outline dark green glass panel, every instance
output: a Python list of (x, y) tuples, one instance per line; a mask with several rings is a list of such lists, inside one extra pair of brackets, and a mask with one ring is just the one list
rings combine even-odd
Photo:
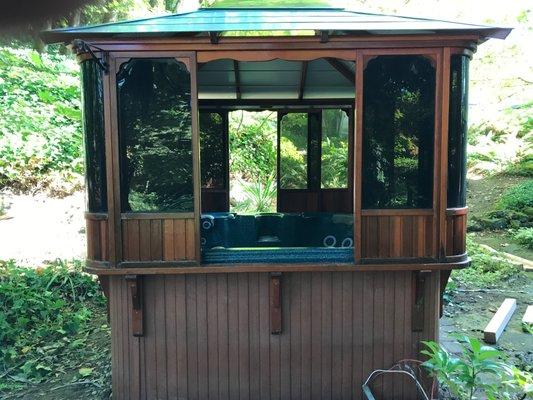
[(308, 113), (290, 113), (285, 115), (281, 118), (280, 125), (280, 185), (282, 189), (307, 189), (307, 175), (308, 143)]
[(362, 208), (430, 208), (432, 204), (434, 142), (435, 88), (436, 72), (429, 59), (421, 56), (381, 56), (369, 61), (364, 73), (363, 116), (363, 135)]
[(102, 71), (95, 61), (88, 60), (81, 63), (82, 97), (82, 119), (84, 136), (86, 177), (87, 209), (90, 212), (107, 212), (107, 194), (106, 171), (103, 95)]
[(191, 100), (190, 74), (184, 64), (171, 58), (159, 59), (134, 59), (122, 65), (117, 77), (117, 86), (120, 150), (121, 186), (121, 203), (122, 211), (148, 212), (190, 212), (194, 210), (193, 204)]
[(461, 55), (454, 55), (451, 57), (450, 80), (449, 130), (448, 133), (448, 174), (447, 207), (462, 207), (466, 206), (466, 174), (467, 152), (467, 124), (468, 102), (469, 57)]
[(349, 124), (349, 119), (347, 114), (344, 110), (338, 109), (326, 109), (322, 111), (322, 135), (321, 158), (321, 188), (327, 189), (340, 188), (348, 188), (348, 168), (349, 146), (348, 138)]
[(200, 112), (199, 121), (200, 119), (200, 139), (201, 151), (200, 155), (201, 163), (201, 182), (203, 188), (216, 189), (223, 189), (227, 187), (226, 178), (227, 180), (227, 158), (228, 156), (226, 142), (227, 142), (226, 117), (219, 113), (211, 112)]

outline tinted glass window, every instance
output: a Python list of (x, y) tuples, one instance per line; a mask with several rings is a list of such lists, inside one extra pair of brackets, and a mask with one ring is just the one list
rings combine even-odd
[(468, 100), (468, 78), (469, 58), (461, 55), (455, 55), (451, 57), (450, 93), (449, 124), (448, 173), (448, 207), (462, 207), (466, 206), (466, 172), (467, 150), (467, 122)]
[(430, 208), (432, 204), (433, 160), (435, 97), (435, 70), (429, 59), (419, 56), (381, 56), (369, 61), (364, 73), (363, 116), (363, 159), (362, 204), (363, 208)]
[(223, 189), (226, 187), (227, 167), (227, 145), (226, 118), (222, 115), (218, 113), (208, 112), (201, 112), (199, 117), (200, 121), (201, 167), (202, 183), (202, 188), (215, 189)]
[(348, 140), (349, 124), (349, 119), (347, 113), (340, 109), (327, 109), (322, 111), (322, 135), (321, 158), (321, 187), (326, 189), (331, 188), (348, 188), (348, 170), (349, 144)]
[(308, 113), (290, 113), (282, 116), (280, 123), (280, 186), (284, 189), (307, 189), (307, 184), (308, 133)]
[(82, 103), (84, 142), (85, 146), (87, 206), (88, 212), (107, 212), (106, 167), (103, 97), (102, 71), (95, 61), (89, 60), (81, 63), (82, 95)]
[(192, 154), (191, 143), (191, 107), (190, 76), (185, 65), (172, 58), (166, 59), (134, 59), (122, 65), (117, 77), (117, 85), (120, 151), (121, 185), (122, 211), (154, 212), (158, 211), (177, 212), (192, 212), (193, 207)]

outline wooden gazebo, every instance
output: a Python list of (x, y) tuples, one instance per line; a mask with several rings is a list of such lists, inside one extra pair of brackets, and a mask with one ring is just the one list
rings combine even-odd
[[(465, 191), (468, 65), (477, 45), (490, 38), (505, 38), (510, 29), (424, 19), (354, 12), (333, 8), (266, 9), (202, 9), (189, 13), (44, 32), (45, 41), (70, 43), (81, 65), (83, 85), (83, 114), (87, 164), (87, 271), (98, 275), (109, 299), (112, 334), (113, 396), (117, 399), (363, 399), (361, 384), (374, 369), (387, 368), (402, 359), (420, 359), (420, 340), (437, 340), (442, 296), (451, 270), (469, 265), (465, 247), (466, 216)], [(277, 111), (277, 164), (273, 166), (277, 188), (277, 212), (243, 215), (230, 211), (228, 115), (232, 110)], [(416, 386), (402, 378), (386, 376), (370, 385), (376, 398), (416, 399)], [(335, 157), (324, 157), (329, 149), (338, 150)]]

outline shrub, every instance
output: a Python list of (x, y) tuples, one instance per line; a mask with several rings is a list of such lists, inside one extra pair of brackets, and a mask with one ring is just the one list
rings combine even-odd
[(41, 55), (27, 48), (16, 49), (8, 47), (0, 47), (0, 135), (0, 188), (8, 187), (24, 191), (47, 187), (68, 182), (75, 188), (81, 183), (81, 174), (83, 170), (80, 98), (78, 68), (73, 58), (51, 53)]
[(81, 272), (81, 262), (66, 263), (58, 261), (47, 267), (33, 269), (16, 266), (13, 261), (0, 262), (0, 370), (10, 372), (23, 380), (36, 382), (53, 373), (52, 366), (56, 357), (64, 352), (65, 348), (76, 343), (71, 341), (77, 333), (84, 329), (93, 313), (91, 307), (98, 305), (102, 307), (105, 303), (98, 284), (91, 276)]
[(503, 353), (489, 346), (483, 346), (478, 339), (464, 336), (458, 338), (463, 353), (457, 357), (449, 353), (441, 346), (434, 342), (423, 342), (427, 349), (421, 352), (430, 358), (422, 365), (449, 390), (454, 399), (465, 400), (484, 398), (491, 400), (500, 399), (522, 399), (529, 395), (533, 394), (533, 378), (531, 374), (520, 370), (505, 363)]
[(530, 208), (533, 208), (533, 180), (528, 180), (509, 189), (504, 193), (497, 204), (497, 208), (501, 210), (511, 210), (518, 211), (522, 212)]
[(478, 244), (467, 235), (467, 248), (471, 262), (470, 267), (460, 270), (455, 270), (452, 276), (455, 280), (463, 285), (477, 287), (495, 286), (501, 283), (521, 274), (519, 267), (511, 263), (506, 259), (493, 252), (488, 251)]
[(533, 249), (533, 228), (520, 228), (514, 235), (514, 239), (519, 243), (525, 247), (529, 249)]

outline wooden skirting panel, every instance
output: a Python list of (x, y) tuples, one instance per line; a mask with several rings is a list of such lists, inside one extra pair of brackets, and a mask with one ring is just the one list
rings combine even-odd
[(87, 259), (97, 261), (109, 261), (108, 244), (108, 224), (107, 215), (101, 214), (92, 214), (86, 213), (86, 226), (87, 248)]
[(123, 258), (127, 261), (171, 261), (194, 260), (196, 243), (195, 234), (195, 221), (193, 218), (183, 219), (157, 219), (122, 219), (122, 228)]
[(433, 215), (362, 215), (362, 245), (361, 249), (362, 253), (362, 258), (377, 258), (381, 259), (392, 258), (429, 258), (433, 256)]
[[(133, 337), (131, 328), (131, 300), (124, 278), (111, 276), (110, 299), (111, 305), (113, 398), (121, 399), (362, 399), (361, 384), (374, 368), (389, 368), (395, 361), (407, 358), (419, 358), (420, 340), (438, 340), (439, 272), (427, 273), (421, 292), (425, 300), (419, 308), (423, 313), (422, 332), (412, 332), (414, 276), (412, 272), (319, 272), (315, 273), (282, 273), (281, 278), (281, 334), (271, 334), (270, 273), (250, 273), (143, 277), (144, 317), (144, 337)], [(396, 375), (376, 380), (371, 388), (378, 399), (417, 399), (414, 385), (403, 377)]]
[(446, 213), (446, 256), (451, 256), (464, 254), (466, 251), (466, 240), (467, 218), (467, 211), (466, 207), (461, 209), (448, 209)]

